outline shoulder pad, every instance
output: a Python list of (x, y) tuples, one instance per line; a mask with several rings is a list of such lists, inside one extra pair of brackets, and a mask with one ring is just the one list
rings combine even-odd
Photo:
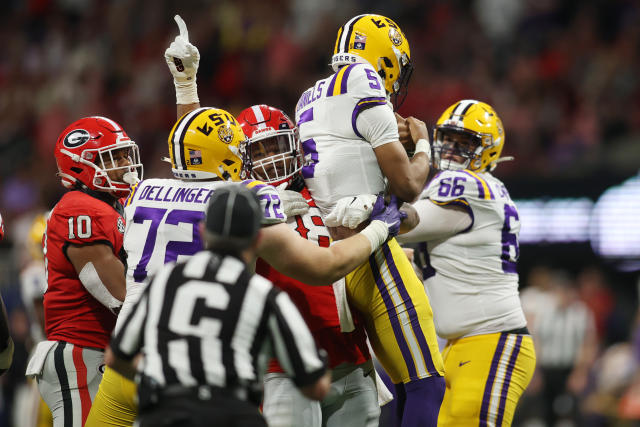
[(487, 182), (476, 173), (468, 170), (461, 170), (457, 171), (442, 171), (434, 177), (423, 194), (423, 198), (428, 198), (438, 204), (448, 204), (457, 201), (466, 201), (470, 199), (481, 200), (490, 200), (495, 198), (490, 187)]
[(261, 181), (250, 179), (242, 182), (243, 185), (255, 193), (260, 198), (261, 205), (264, 210), (264, 217), (262, 223), (264, 225), (269, 225), (281, 223), (286, 223), (287, 217), (284, 213), (281, 199), (277, 190), (273, 187)]
[(385, 89), (380, 77), (370, 64), (366, 63), (356, 63), (342, 67), (331, 79), (327, 91), (328, 96), (332, 96), (349, 93), (353, 98), (360, 99), (373, 97), (378, 98), (382, 97), (386, 99), (386, 94)]

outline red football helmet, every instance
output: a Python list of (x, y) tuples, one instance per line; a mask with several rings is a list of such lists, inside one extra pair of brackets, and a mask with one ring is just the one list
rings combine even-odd
[[(93, 116), (80, 119), (67, 127), (60, 135), (56, 143), (54, 152), (62, 184), (65, 188), (73, 188), (78, 181), (93, 190), (108, 192), (118, 198), (126, 196), (130, 190), (130, 186), (136, 183), (142, 176), (143, 167), (140, 161), (138, 146), (127, 135), (120, 125), (108, 118), (99, 116)], [(124, 171), (120, 178), (116, 179), (109, 176), (109, 172)], [(122, 165), (119, 160), (124, 156), (128, 160), (128, 164)], [(138, 179), (138, 169), (140, 175)]]
[(302, 156), (297, 128), (285, 113), (279, 109), (262, 104), (250, 107), (242, 111), (237, 118), (240, 125), (248, 139), (244, 144), (243, 150), (243, 161), (244, 169), (250, 177), (274, 185), (278, 185), (291, 179), (302, 167)]

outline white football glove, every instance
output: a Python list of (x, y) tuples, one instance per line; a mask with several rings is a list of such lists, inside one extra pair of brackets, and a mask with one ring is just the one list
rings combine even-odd
[(184, 104), (199, 103), (197, 92), (196, 76), (199, 65), (200, 55), (198, 50), (194, 45), (189, 42), (189, 37), (187, 28), (185, 23), (179, 15), (175, 15), (174, 19), (178, 26), (180, 33), (165, 51), (165, 59), (172, 75), (173, 75), (176, 92), (177, 104)]
[(358, 225), (369, 218), (377, 198), (375, 195), (359, 195), (346, 197), (339, 200), (334, 208), (325, 219), (325, 225), (331, 227), (343, 226), (354, 230)]
[(299, 192), (285, 189), (288, 183), (284, 183), (276, 187), (276, 189), (282, 202), (283, 211), (287, 217), (302, 215), (308, 212), (309, 206), (307, 202)]

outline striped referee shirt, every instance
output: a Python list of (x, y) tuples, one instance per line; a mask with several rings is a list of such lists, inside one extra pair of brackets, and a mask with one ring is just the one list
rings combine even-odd
[(279, 291), (268, 280), (249, 272), (242, 261), (232, 256), (221, 256), (209, 251), (201, 251), (183, 263), (165, 265), (145, 289), (140, 299), (125, 319), (122, 327), (112, 339), (111, 344), (114, 355), (129, 361), (139, 352), (144, 353), (144, 360), (138, 368), (145, 375), (156, 381), (160, 386), (179, 385), (187, 387), (206, 385), (225, 388), (254, 384), (260, 381), (266, 359), (276, 356), (298, 387), (312, 384), (323, 375), (326, 369), (304, 320), (286, 293)]

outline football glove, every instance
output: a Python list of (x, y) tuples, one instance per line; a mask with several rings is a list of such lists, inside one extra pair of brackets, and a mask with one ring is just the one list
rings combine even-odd
[(332, 227), (342, 226), (354, 229), (361, 223), (369, 218), (376, 200), (376, 195), (362, 195), (345, 197), (339, 200), (334, 208), (325, 219), (325, 225)]
[(299, 192), (285, 189), (288, 183), (284, 183), (276, 187), (276, 189), (282, 202), (283, 211), (287, 217), (302, 215), (308, 212), (309, 206), (307, 202)]
[(391, 195), (390, 202), (386, 206), (384, 200), (384, 196), (381, 192), (378, 196), (372, 210), (370, 218), (372, 222), (378, 220), (385, 223), (389, 232), (389, 237), (395, 237), (399, 232), (402, 216), (399, 210), (397, 197), (395, 195)]
[(199, 65), (200, 55), (198, 50), (194, 45), (189, 42), (188, 30), (184, 21), (179, 15), (175, 15), (174, 19), (178, 26), (180, 33), (165, 51), (165, 59), (172, 75), (173, 75), (176, 92), (177, 104), (190, 104), (199, 102), (197, 91), (196, 76)]

